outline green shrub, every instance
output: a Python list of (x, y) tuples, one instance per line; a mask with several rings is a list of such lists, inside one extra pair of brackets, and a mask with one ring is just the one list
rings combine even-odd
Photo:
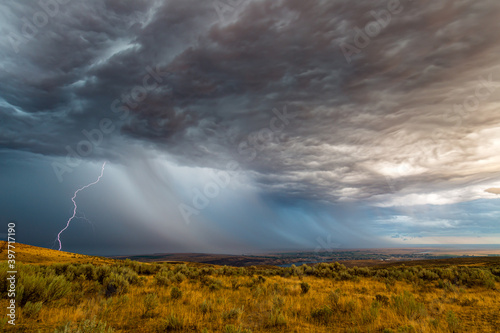
[(222, 281), (218, 279), (209, 279), (201, 283), (208, 284), (208, 289), (211, 291), (216, 291), (222, 289), (223, 285)]
[(0, 262), (0, 295), (3, 299), (7, 297), (7, 291), (9, 283), (7, 279), (8, 275), (7, 271), (9, 271), (9, 269), (7, 261), (4, 261)]
[(111, 272), (111, 268), (108, 266), (107, 266), (103, 265), (105, 266), (100, 266), (96, 268), (96, 280), (100, 283), (102, 284), (107, 277), (110, 276)]
[(494, 278), (489, 278), (484, 281), (484, 287), (488, 289), (495, 290), (496, 290), (496, 287)]
[(3, 331), (5, 329), (5, 325), (6, 325), (9, 319), (10, 318), (5, 317), (7, 318), (1, 318), (0, 321), (0, 331)]
[(446, 280), (439, 280), (437, 285), (439, 289), (440, 288), (443, 289), (446, 291), (451, 292), (455, 291), (456, 288), (450, 281)]
[(236, 278), (233, 278), (231, 281), (231, 287), (233, 291), (234, 291), (238, 290), (241, 285), (239, 282), (240, 281)]
[(214, 311), (214, 308), (212, 302), (209, 300), (205, 300), (201, 303), (200, 308), (201, 312), (204, 314), (210, 313)]
[(39, 275), (34, 275), (23, 273), (20, 277), (18, 282), (16, 295), (16, 299), (19, 304), (23, 306), (29, 301), (34, 302), (45, 301), (46, 293), (46, 289), (47, 281), (43, 276)]
[(341, 311), (345, 313), (350, 314), (354, 313), (357, 309), (357, 304), (354, 300), (350, 300), (344, 304), (343, 305), (341, 308)]
[(273, 309), (269, 315), (269, 316), (265, 325), (265, 326), (270, 327), (275, 327), (286, 326), (287, 322), (286, 318), (280, 309)]
[(273, 309), (282, 309), (284, 305), (284, 299), (278, 296), (275, 296), (273, 299)]
[(77, 269), (75, 265), (71, 264), (72, 265), (63, 266), (59, 268), (62, 270), (60, 273), (56, 267), (56, 273), (57, 275), (61, 275), (64, 274), (68, 281), (74, 281), (76, 277), (76, 275)]
[(161, 270), (154, 276), (154, 280), (157, 285), (162, 286), (167, 286), (171, 284), (171, 283), (168, 272)]
[(85, 279), (90, 281), (97, 280), (96, 268), (91, 264), (84, 264), (79, 267), (76, 274), (77, 276), (82, 275), (86, 278)]
[(144, 309), (143, 316), (146, 317), (150, 317), (154, 316), (156, 310), (159, 304), (159, 301), (156, 293), (147, 293), (143, 300), (144, 305)]
[(172, 281), (177, 282), (175, 283), (180, 283), (184, 281), (186, 278), (186, 276), (180, 272), (176, 273), (176, 274), (172, 276)]
[(427, 313), (424, 304), (417, 302), (412, 294), (408, 291), (404, 291), (403, 293), (399, 295), (393, 296), (394, 307), (399, 315), (407, 317), (409, 319), (414, 320), (426, 316)]
[(179, 288), (174, 286), (175, 287), (172, 287), (170, 294), (172, 299), (176, 300), (181, 298), (182, 296), (182, 292)]
[(103, 284), (106, 297), (110, 297), (116, 295), (120, 295), (128, 292), (129, 286), (129, 282), (122, 276), (116, 273), (111, 273), (110, 276), (105, 279)]
[(184, 324), (183, 320), (172, 313), (172, 314), (168, 315), (159, 326), (157, 330), (159, 332), (181, 331), (184, 329)]
[(322, 308), (313, 309), (311, 312), (311, 317), (316, 321), (323, 324), (328, 324), (333, 318), (333, 312), (331, 308), (325, 305), (326, 306), (320, 307)]
[(437, 319), (432, 318), (430, 319), (429, 320), (429, 324), (435, 329), (437, 329), (439, 326), (439, 320)]
[(459, 320), (456, 315), (452, 310), (451, 310), (447, 312), (446, 319), (449, 328), (451, 332), (456, 332), (458, 331), (460, 327), (460, 323)]
[(243, 309), (239, 308), (232, 308), (231, 310), (223, 312), (222, 316), (224, 320), (229, 320), (241, 318), (240, 317), (243, 311)]
[(310, 290), (310, 285), (306, 282), (302, 282), (300, 285), (302, 293), (305, 294)]
[(376, 294), (375, 296), (375, 300), (381, 304), (385, 306), (387, 306), (389, 303), (389, 297), (388, 297), (384, 295)]
[(363, 311), (362, 314), (362, 320), (363, 324), (367, 324), (371, 323), (377, 319), (379, 315), (380, 303), (376, 301), (373, 301), (369, 309)]
[(48, 285), (46, 291), (46, 300), (49, 301), (56, 300), (61, 298), (67, 295), (71, 290), (71, 283), (66, 280), (64, 276), (56, 276)]
[(125, 267), (126, 268), (121, 268), (118, 272), (118, 274), (122, 276), (128, 283), (134, 285), (138, 283), (139, 282), (139, 278), (137, 273), (129, 268)]
[(31, 303), (33, 302), (28, 301), (22, 309), (22, 311), (23, 315), (29, 318), (36, 318), (38, 315), (42, 307), (42, 302)]

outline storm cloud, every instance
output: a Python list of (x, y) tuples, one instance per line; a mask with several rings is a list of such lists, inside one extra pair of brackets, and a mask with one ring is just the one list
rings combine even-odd
[[(56, 191), (52, 209), (65, 210), (57, 219), (39, 211), (21, 215), (23, 190), (17, 198), (3, 197), (5, 218), (25, 220), (27, 224), (41, 224), (32, 218), (41, 214), (51, 233), (64, 223), (69, 192), (92, 179), (102, 161), (110, 161), (105, 189), (99, 190), (107, 206), (99, 206), (95, 197), (85, 204), (86, 213), (112, 207), (117, 211), (135, 210), (134, 218), (104, 212), (94, 214), (93, 222), (108, 220), (104, 234), (127, 224), (126, 230), (142, 229), (144, 239), (156, 232), (153, 249), (230, 251), (317, 246), (318, 236), (333, 235), (347, 246), (386, 245), (400, 238), (408, 239), (441, 234), (444, 227), (457, 237), (465, 236), (474, 228), (480, 235), (500, 237), (499, 228), (491, 221), (498, 216), (498, 193), (488, 189), (500, 187), (500, 122), (499, 3), (493, 0), (479, 1), (297, 1), (246, 0), (234, 1), (50, 1), (37, 3), (7, 1), (0, 5), (0, 146), (2, 178), (23, 180), (25, 173), (40, 169), (44, 179), (39, 192)], [(139, 241), (124, 235), (122, 242), (146, 251)], [(473, 202), (487, 210), (475, 210)], [(41, 242), (28, 235), (29, 242)]]

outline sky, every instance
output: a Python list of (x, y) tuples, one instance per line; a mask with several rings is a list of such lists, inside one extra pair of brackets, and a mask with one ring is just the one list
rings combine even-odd
[(6, 0), (0, 3), (0, 216), (4, 226), (0, 233), (6, 239), (7, 223), (15, 220), (17, 242), (58, 249), (57, 234), (66, 226), (74, 211), (72, 198), (76, 190), (100, 180), (77, 193), (75, 217), (61, 235), (62, 250), (90, 254), (131, 254), (176, 252), (251, 253), (284, 250), (384, 247), (406, 247), (422, 244), (500, 244), (500, 33), (500, 2), (493, 0), (428, 1), (394, 0), (380, 1), (224, 0), (202, 1), (184, 0), (90, 1), (44, 0), (38, 2)]

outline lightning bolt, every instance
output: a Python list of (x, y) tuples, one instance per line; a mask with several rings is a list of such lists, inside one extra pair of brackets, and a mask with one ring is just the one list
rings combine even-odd
[(76, 216), (77, 209), (77, 205), (75, 201), (77, 194), (81, 191), (89, 187), (98, 183), (102, 177), (103, 176), (104, 168), (106, 164), (106, 162), (104, 162), (101, 169), (101, 173), (96, 181), (84, 186), (81, 188), (77, 189), (74, 193), (73, 197), (71, 199), (74, 205), (73, 215), (71, 216), (67, 222), (66, 226), (59, 232), (57, 236), (57, 240), (59, 243), (59, 251), (61, 250), (62, 246), (61, 240), (60, 239), (60, 235), (69, 227), (70, 223)]
[[(83, 212), (79, 212), (79, 213), (83, 215), (79, 216), (77, 215), (73, 218), (76, 219), (80, 219), (84, 220), (89, 223), (92, 227), (92, 228), (95, 233), (94, 223), (86, 217), (86, 216)], [(78, 213), (78, 211), (76, 212)]]

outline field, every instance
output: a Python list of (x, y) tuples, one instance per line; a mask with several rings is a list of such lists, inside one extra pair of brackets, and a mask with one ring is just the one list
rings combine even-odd
[[(500, 258), (459, 258), (423, 261), (366, 267), (347, 267), (339, 263), (284, 268), (269, 266), (231, 267), (196, 263), (141, 263), (129, 260), (116, 260), (78, 255), (16, 244), (20, 252), (17, 257), (16, 326), (9, 325), (4, 315), (0, 323), (0, 331), (13, 332), (85, 333), (90, 332), (286, 332), (500, 332)], [(1, 305), (5, 312), (8, 303), (4, 241), (0, 273)]]

